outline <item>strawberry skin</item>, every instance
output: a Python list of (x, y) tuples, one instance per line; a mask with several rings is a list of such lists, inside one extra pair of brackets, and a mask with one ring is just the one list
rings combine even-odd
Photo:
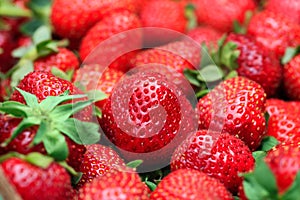
[(74, 53), (69, 50), (65, 48), (59, 48), (59, 50), (57, 53), (48, 55), (48, 56), (40, 58), (35, 61), (34, 62), (34, 70), (37, 71), (44, 71), (51, 72), (51, 70), (54, 66), (55, 67), (65, 72), (79, 68), (79, 62), (77, 58)]
[(300, 168), (300, 155), (299, 144), (297, 143), (287, 143), (285, 144), (281, 144), (276, 147), (269, 152), (265, 159), (267, 164), (268, 164), (275, 176), (277, 182), (278, 190), (279, 188), (279, 193), (282, 193), (286, 191), (291, 185), (294, 182), (296, 175)]
[(284, 15), (292, 21), (296, 23), (299, 23), (300, 21), (300, 2), (297, 0), (268, 0), (266, 4), (266, 10), (267, 10)]
[(236, 192), (242, 181), (242, 177), (239, 177), (239, 173), (249, 172), (254, 166), (254, 159), (248, 147), (239, 139), (226, 133), (220, 134), (217, 132), (204, 130), (200, 130), (193, 134), (178, 147), (173, 154), (171, 162), (171, 170), (173, 171), (179, 169), (186, 168), (199, 170), (217, 179), (221, 182), (232, 192)]
[(82, 163), (80, 167), (80, 172), (84, 173), (83, 174), (81, 179), (77, 186), (81, 187), (85, 184), (92, 181), (95, 178), (103, 175), (113, 169), (123, 166), (125, 166), (125, 164), (123, 160), (114, 150), (109, 147), (104, 146), (99, 144), (92, 144), (94, 145), (90, 145), (86, 146), (87, 151), (86, 149)]
[[(66, 37), (72, 39), (78, 39), (82, 38), (91, 27), (98, 22), (104, 18), (107, 14), (116, 9), (125, 8), (131, 11), (135, 12), (138, 8), (138, 4), (136, 4), (135, 0), (91, 0), (87, 1), (77, 0), (54, 0), (52, 8), (51, 21), (56, 33), (62, 37)], [(72, 17), (70, 17), (70, 13), (72, 13)]]
[(265, 127), (266, 125), (264, 116), (266, 96), (261, 86), (255, 82), (243, 77), (235, 77), (222, 82), (207, 95), (200, 99), (197, 105), (197, 110), (199, 118), (198, 122), (199, 126), (199, 129), (211, 129), (216, 131), (220, 131), (224, 133), (228, 133), (237, 137), (244, 141), (253, 152), (258, 147), (265, 133)]
[(200, 45), (202, 45), (203, 41), (209, 48), (212, 44), (214, 48), (217, 44), (217, 41), (222, 37), (222, 33), (215, 29), (211, 27), (207, 26), (202, 26), (198, 27), (189, 31), (187, 35), (190, 37)]
[(130, 171), (130, 169), (124, 169), (128, 171), (120, 171), (114, 170), (108, 173), (107, 173), (102, 176), (95, 179), (91, 182), (83, 186), (79, 191), (79, 195), (78, 200), (95, 199), (101, 200), (116, 199), (132, 200), (133, 199), (145, 200), (149, 199), (148, 196), (149, 191), (138, 175), (138, 174), (133, 171)]
[(164, 200), (174, 200), (179, 199), (184, 200), (197, 199), (214, 200), (218, 199), (227, 200), (232, 200), (233, 198), (231, 194), (226, 189), (223, 184), (221, 184), (218, 180), (208, 176), (207, 174), (191, 169), (180, 169), (172, 172), (161, 181), (155, 191), (151, 193), (150, 200), (158, 200), (156, 199)]
[(9, 182), (13, 185), (23, 200), (36, 200), (40, 199), (47, 200), (66, 200), (70, 199), (71, 191), (72, 187), (71, 186), (70, 176), (64, 168), (57, 164), (53, 163), (45, 169), (40, 168), (36, 166), (30, 164), (18, 158), (10, 158), (2, 163), (0, 166)]
[(264, 11), (253, 16), (249, 24), (248, 29), (248, 34), (253, 35), (258, 43), (262, 45), (266, 50), (274, 52), (278, 59), (285, 54), (284, 53), (287, 47), (295, 47), (300, 44), (300, 26), (297, 24), (292, 22), (284, 16), (278, 13), (268, 11)]
[(12, 35), (11, 34), (9, 31), (1, 31), (0, 29), (0, 48), (3, 52), (0, 53), (0, 72), (6, 72), (13, 66), (14, 62), (14, 60), (12, 56), (11, 55), (12, 50), (15, 48), (15, 44), (14, 44)]
[(282, 69), (278, 60), (271, 54), (264, 50), (256, 43), (254, 39), (249, 36), (236, 34), (231, 33), (226, 40), (228, 42), (232, 42), (237, 44), (237, 49), (241, 52), (237, 60), (238, 66), (239, 66), (237, 70), (238, 74), (256, 82), (260, 84), (264, 89), (268, 97), (274, 96), (278, 88), (281, 81)]
[(283, 84), (284, 82), (284, 88), (287, 95), (289, 99), (296, 100), (300, 101), (300, 55), (297, 55), (289, 62), (284, 66), (283, 75), (284, 79)]
[(215, 0), (192, 0), (196, 8), (196, 12), (199, 23), (202, 23), (213, 27), (222, 31), (228, 31), (232, 30), (233, 26), (233, 22), (236, 20), (241, 23), (243, 23), (245, 16), (246, 11), (253, 11), (256, 7), (255, 2), (252, 0)]

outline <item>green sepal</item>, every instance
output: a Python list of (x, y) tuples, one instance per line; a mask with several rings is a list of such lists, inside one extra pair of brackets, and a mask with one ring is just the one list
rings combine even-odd
[(148, 180), (145, 180), (144, 183), (148, 186), (151, 191), (154, 191), (157, 187), (158, 186), (154, 183)]
[(261, 151), (266, 151), (266, 152), (270, 150), (279, 144), (279, 142), (275, 137), (269, 136), (265, 136), (267, 137), (264, 137), (262, 141), (259, 149), (263, 150)]
[(239, 58), (240, 52), (241, 51), (237, 50), (237, 44), (233, 42), (228, 42), (222, 47), (221, 51), (221, 55), (220, 60), (221, 64), (226, 66), (229, 70), (236, 70), (238, 67), (237, 60), (238, 56)]
[(143, 160), (135, 160), (128, 162), (126, 165), (127, 167), (132, 168), (136, 168), (140, 166), (143, 162)]
[(225, 77), (224, 80), (227, 80), (238, 76), (238, 72), (235, 70), (230, 71)]
[(209, 65), (205, 67), (201, 69), (200, 69), (199, 73), (200, 73), (197, 77), (197, 79), (202, 81), (205, 82), (214, 82), (220, 80), (222, 80), (223, 74), (223, 72), (217, 67), (219, 66), (213, 65)]
[(68, 164), (66, 161), (62, 161), (58, 162), (58, 164), (65, 168), (72, 176), (80, 176), (81, 178), (82, 174), (83, 173), (79, 173), (74, 170), (74, 168), (73, 168), (69, 165)]
[(3, 113), (9, 114), (15, 117), (27, 117), (30, 112), (31, 109), (28, 106), (23, 104), (19, 102), (13, 101), (6, 101), (2, 103), (0, 103), (0, 112), (5, 112)]
[(14, 88), (15, 88), (18, 84), (28, 73), (32, 72), (34, 68), (33, 65), (33, 61), (29, 59), (24, 59), (22, 58), (13, 68), (11, 72), (12, 73), (11, 78), (11, 87)]
[(36, 96), (21, 89), (17, 88), (15, 89), (20, 92), (23, 97), (25, 101), (28, 106), (33, 108), (38, 106), (39, 102), (38, 104), (38, 100)]
[(94, 106), (94, 115), (99, 118), (102, 118), (102, 110), (96, 106)]
[(108, 98), (107, 94), (106, 94), (103, 92), (99, 90), (89, 90), (87, 93), (88, 98), (92, 100), (94, 101), (92, 102), (95, 102), (103, 100), (107, 98)]
[(70, 70), (66, 72), (65, 72), (62, 70), (56, 67), (51, 67), (51, 73), (56, 76), (65, 80), (70, 81), (71, 81), (74, 73), (74, 70)]
[(265, 151), (256, 151), (252, 152), (252, 155), (256, 162), (262, 161), (265, 157), (267, 155)]
[(185, 8), (185, 16), (188, 21), (187, 26), (187, 30), (191, 30), (197, 27), (198, 23), (197, 22), (197, 17), (195, 11), (196, 10), (194, 5), (190, 3), (188, 3)]
[(205, 90), (201, 90), (196, 93), (196, 96), (198, 99), (203, 97), (209, 93), (211, 91), (208, 89), (203, 89)]
[(32, 15), (31, 11), (26, 9), (24, 9), (15, 5), (14, 4), (11, 0), (1, 0), (0, 5), (0, 16), (13, 17), (31, 17)]
[(33, 35), (36, 30), (40, 27), (44, 25), (44, 22), (40, 19), (33, 18), (32, 20), (31, 18), (31, 20), (24, 23), (20, 26), (20, 30), (23, 34), (28, 36)]
[(199, 71), (198, 70), (184, 69), (183, 73), (184, 75), (191, 84), (196, 86), (198, 87), (202, 86), (201, 85), (197, 77), (198, 77), (199, 73)]
[(47, 132), (44, 137), (43, 142), (43, 143), (48, 154), (52, 157), (57, 161), (61, 161), (66, 160), (67, 157), (69, 152), (67, 144), (65, 140), (65, 137), (57, 130), (52, 130), (51, 132)]
[(42, 120), (40, 124), (36, 134), (32, 142), (32, 144), (28, 145), (31, 147), (38, 144), (42, 142), (46, 133), (52, 130), (49, 130), (50, 128), (46, 121)]
[(284, 55), (281, 60), (281, 63), (284, 65), (291, 61), (294, 57), (300, 53), (300, 46), (298, 46), (294, 48), (292, 47), (288, 47), (286, 50)]
[(280, 199), (285, 200), (293, 200), (300, 199), (300, 170), (299, 170), (296, 175), (294, 182), (292, 184), (288, 189), (280, 198)]
[(71, 178), (71, 182), (73, 186), (77, 185), (81, 179), (83, 174), (82, 172), (78, 172), (77, 175), (73, 175)]

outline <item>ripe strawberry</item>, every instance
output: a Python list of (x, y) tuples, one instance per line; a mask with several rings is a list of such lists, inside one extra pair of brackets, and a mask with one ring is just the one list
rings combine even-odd
[(15, 60), (13, 58), (11, 55), (12, 50), (15, 48), (15, 43), (13, 42), (13, 38), (10, 32), (8, 31), (0, 30), (0, 51), (1, 49), (0, 56), (0, 72), (4, 73), (8, 71), (13, 65)]
[(97, 177), (102, 176), (107, 173), (113, 169), (118, 168), (122, 166), (126, 166), (123, 160), (114, 150), (109, 147), (104, 146), (99, 144), (92, 144), (94, 145), (90, 145), (86, 146), (86, 152), (83, 159), (82, 163), (80, 166), (80, 170), (83, 174), (81, 179), (77, 186), (80, 187), (89, 182), (90, 182)]
[(253, 16), (249, 24), (248, 30), (248, 34), (253, 35), (258, 43), (262, 45), (266, 50), (274, 52), (279, 59), (284, 54), (286, 47), (294, 47), (300, 44), (300, 26), (297, 24), (290, 21), (284, 16), (278, 13), (268, 11), (264, 11)]
[[(116, 69), (126, 72), (128, 65), (129, 61), (136, 52), (132, 52), (128, 54), (125, 54), (133, 50), (139, 49), (141, 46), (142, 39), (140, 31), (135, 31), (133, 34), (125, 32), (123, 32), (140, 27), (140, 21), (138, 17), (134, 14), (126, 10), (118, 10), (107, 15), (99, 22), (91, 28), (82, 40), (79, 51), (81, 60), (88, 59), (86, 64), (90, 64), (90, 62), (107, 66), (111, 65)], [(95, 55), (92, 54), (92, 57), (88, 57), (92, 52), (99, 45), (101, 46), (97, 48), (101, 50), (100, 59), (99, 56), (100, 52)], [(122, 33), (122, 35), (111, 37), (118, 33)], [(117, 63), (111, 63), (117, 58)], [(124, 57), (118, 58), (124, 54), (125, 59)], [(106, 39), (111, 38), (108, 40)]]
[(106, 200), (111, 199), (122, 199), (126, 200), (137, 199), (144, 200), (148, 199), (148, 195), (149, 191), (141, 180), (137, 173), (130, 171), (121, 171), (113, 170), (95, 179), (91, 182), (84, 185), (79, 191), (79, 200), (92, 199)]
[(23, 200), (35, 200), (39, 199), (48, 200), (66, 200), (70, 199), (70, 193), (72, 188), (69, 174), (67, 172), (63, 167), (56, 163), (52, 163), (44, 169), (29, 163), (19, 158), (10, 158), (1, 163), (0, 167), (3, 171), (5, 176), (11, 184), (12, 184)]
[(284, 90), (287, 95), (288, 98), (293, 100), (297, 100), (300, 101), (300, 55), (298, 55), (296, 56), (286, 64), (284, 66), (283, 72), (284, 82), (283, 80), (284, 86)]
[(245, 19), (245, 15), (247, 11), (253, 11), (256, 7), (254, 0), (236, 0), (232, 1), (214, 0), (192, 0), (196, 8), (196, 12), (199, 23), (202, 23), (213, 27), (222, 31), (228, 31), (232, 30), (233, 26), (233, 22), (236, 20), (241, 23), (243, 23)]
[(254, 166), (254, 159), (248, 147), (239, 139), (226, 133), (220, 134), (218, 132), (203, 130), (194, 133), (177, 148), (173, 154), (171, 162), (171, 171), (184, 168), (196, 169), (202, 171), (210, 176), (219, 180), (232, 192), (236, 192), (242, 181), (242, 177), (239, 177), (239, 173), (249, 172)]
[(42, 71), (51, 72), (54, 66), (55, 67), (65, 72), (72, 71), (73, 71), (78, 68), (79, 68), (79, 62), (77, 58), (74, 53), (69, 50), (65, 48), (59, 48), (59, 50), (57, 53), (51, 54), (45, 57), (42, 57), (34, 61), (34, 70), (37, 71)]
[(172, 172), (161, 181), (155, 191), (151, 193), (150, 199), (164, 199), (173, 200), (178, 199), (185, 200), (194, 199), (217, 200), (215, 199), (231, 200), (233, 199), (232, 195), (227, 191), (223, 184), (222, 184), (217, 180), (213, 178), (202, 172), (196, 170), (186, 169), (180, 169)]
[[(52, 8), (51, 21), (56, 33), (62, 37), (73, 39), (79, 39), (83, 37), (90, 28), (105, 17), (109, 13), (116, 9), (125, 8), (131, 11), (136, 12), (138, 9), (139, 4), (134, 0), (92, 0), (88, 1), (76, 0), (54, 0)], [(70, 17), (70, 13), (72, 13), (72, 17)]]
[(199, 116), (198, 125), (199, 123), (199, 129), (211, 129), (216, 131), (220, 131), (224, 133), (228, 133), (237, 137), (244, 141), (253, 152), (258, 147), (265, 133), (265, 118), (264, 118), (266, 94), (260, 85), (255, 82), (243, 77), (235, 77), (222, 82), (207, 95), (200, 99), (197, 105), (197, 109)]
[(1, 102), (8, 99), (10, 95), (10, 83), (11, 83), (10, 79), (3, 79), (5, 80), (0, 80), (0, 102)]
[(264, 89), (268, 97), (274, 96), (278, 88), (281, 81), (282, 69), (278, 60), (271, 54), (264, 50), (256, 43), (254, 39), (246, 35), (240, 35), (231, 33), (226, 39), (226, 42), (232, 42), (237, 45), (237, 49), (240, 53), (236, 61), (238, 65), (237, 71), (239, 76), (243, 76), (260, 84)]
[(146, 72), (138, 73), (138, 72), (119, 82), (115, 87), (114, 91), (108, 100), (102, 112), (104, 114), (100, 120), (101, 127), (108, 138), (113, 144), (117, 146), (125, 158), (129, 160), (141, 159), (150, 166), (158, 163), (161, 164), (168, 161), (169, 157), (178, 144), (186, 137), (189, 132), (196, 130), (196, 126), (192, 108), (183, 93), (173, 84), (165, 79), (163, 75), (156, 72)]
[(296, 0), (268, 0), (266, 4), (266, 10), (273, 11), (271, 12), (279, 13), (286, 16), (290, 20), (296, 23), (299, 23), (300, 21), (300, 2)]
[(274, 174), (276, 179), (278, 188), (279, 190), (279, 194), (283, 193), (291, 186), (295, 179), (296, 175), (298, 172), (300, 168), (300, 157), (299, 144), (297, 143), (290, 143), (288, 144), (281, 144), (276, 147), (269, 152), (268, 153), (265, 159), (271, 170)]
[[(142, 25), (144, 27), (155, 27), (158, 29), (144, 30), (144, 42), (148, 45), (152, 45), (165, 43), (170, 41), (173, 39), (177, 38), (180, 34), (175, 34), (174, 31), (181, 33), (185, 33), (187, 26), (187, 20), (185, 16), (185, 11), (184, 4), (175, 1), (169, 0), (150, 0), (146, 1), (141, 10), (141, 15), (140, 13)], [(168, 29), (173, 31), (173, 32), (169, 31), (165, 31), (162, 29)]]
[(203, 41), (209, 48), (212, 44), (214, 48), (217, 44), (217, 41), (222, 37), (222, 33), (215, 29), (211, 27), (207, 26), (202, 26), (198, 27), (189, 31), (187, 35), (190, 37), (200, 45), (202, 45)]

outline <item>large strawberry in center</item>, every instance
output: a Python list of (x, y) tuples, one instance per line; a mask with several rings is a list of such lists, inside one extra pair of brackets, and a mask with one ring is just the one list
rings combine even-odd
[(157, 160), (161, 164), (168, 160), (172, 152), (179, 143), (192, 131), (196, 129), (193, 110), (183, 93), (173, 84), (169, 82), (161, 74), (152, 72), (137, 73), (121, 81), (116, 86), (113, 93), (108, 100), (103, 110), (103, 116), (100, 120), (101, 127), (110, 141), (116, 145), (121, 151), (124, 157), (129, 160), (138, 158), (143, 160), (147, 163), (156, 164)]

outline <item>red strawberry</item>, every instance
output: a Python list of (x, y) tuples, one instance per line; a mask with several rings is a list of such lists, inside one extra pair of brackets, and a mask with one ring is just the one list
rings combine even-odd
[[(152, 45), (165, 43), (170, 41), (176, 38), (181, 35), (175, 33), (175, 31), (181, 33), (185, 33), (187, 26), (187, 20), (185, 16), (185, 9), (183, 3), (170, 0), (150, 0), (146, 1), (142, 8), (141, 13), (141, 19), (143, 27), (155, 27), (158, 29), (144, 30), (145, 35), (144, 38), (144, 42), (148, 45)], [(164, 29), (168, 29), (173, 31), (164, 31)]]
[(217, 45), (217, 41), (222, 37), (222, 33), (215, 29), (211, 27), (207, 26), (202, 26), (198, 27), (189, 31), (187, 35), (190, 37), (200, 45), (202, 45), (203, 41), (209, 48), (211, 45), (215, 46)]
[(150, 72), (137, 73), (119, 82), (115, 87), (114, 91), (108, 100), (102, 112), (103, 116), (100, 120), (101, 127), (110, 141), (119, 148), (124, 157), (129, 160), (138, 159), (142, 159), (146, 163), (150, 165), (161, 164), (167, 163), (168, 158), (179, 142), (180, 142), (188, 135), (186, 134), (196, 129), (192, 107), (180, 90), (173, 84), (167, 81), (162, 74)]
[(79, 68), (79, 62), (77, 58), (74, 53), (69, 50), (65, 48), (59, 48), (59, 50), (57, 53), (51, 54), (45, 57), (42, 57), (34, 61), (34, 70), (37, 71), (42, 71), (51, 72), (52, 68), (55, 67), (65, 72), (71, 71), (72, 70), (73, 71), (78, 68)]
[(286, 64), (284, 66), (283, 74), (284, 80), (283, 82), (285, 91), (289, 99), (296, 100), (300, 101), (300, 55), (298, 55), (296, 56)]
[(211, 129), (225, 133), (228, 133), (237, 137), (244, 141), (252, 151), (258, 147), (265, 133), (265, 118), (264, 118), (266, 94), (260, 85), (253, 81), (242, 77), (235, 77), (237, 78), (232, 78), (225, 81), (220, 84), (207, 95), (199, 100), (197, 107), (199, 118), (199, 129)]
[(196, 170), (186, 169), (180, 169), (172, 172), (161, 181), (155, 191), (151, 193), (150, 199), (164, 199), (173, 200), (178, 199), (185, 200), (194, 199), (217, 200), (215, 199), (231, 200), (233, 199), (232, 195), (227, 191), (223, 184), (222, 184), (217, 180), (211, 177), (204, 173), (200, 172)]
[(266, 10), (267, 10), (284, 15), (292, 21), (296, 23), (299, 23), (300, 21), (300, 2), (297, 0), (268, 0), (266, 4)]
[(279, 61), (271, 54), (266, 51), (262, 50), (260, 46), (256, 43), (254, 39), (246, 35), (231, 34), (227, 37), (226, 42), (234, 42), (237, 46), (237, 50), (239, 50), (240, 54), (237, 59), (238, 68), (237, 69), (238, 74), (254, 81), (260, 84), (264, 89), (268, 97), (274, 96), (278, 88), (281, 81), (282, 71)]
[(72, 188), (69, 174), (67, 172), (63, 167), (56, 163), (52, 163), (44, 169), (28, 163), (19, 158), (10, 158), (5, 161), (0, 165), (0, 169), (3, 170), (5, 176), (11, 184), (12, 184), (23, 200), (35, 200), (39, 199), (48, 200), (66, 200), (70, 199), (70, 193)]
[(91, 182), (83, 186), (79, 191), (79, 200), (92, 199), (104, 200), (113, 199), (119, 199), (130, 200), (132, 199), (147, 200), (149, 191), (141, 180), (137, 173), (130, 171), (120, 171), (114, 170), (108, 173), (107, 173), (102, 176), (95, 179)]
[[(138, 17), (134, 14), (126, 10), (119, 10), (106, 15), (103, 19), (90, 29), (83, 39), (80, 46), (80, 58), (84, 61), (87, 57), (87, 64), (95, 63), (100, 64), (107, 66), (112, 65), (112, 68), (118, 68), (118, 70), (127, 72), (128, 63), (132, 56), (135, 55), (135, 51), (125, 55), (129, 52), (140, 48), (142, 40), (141, 36), (140, 31), (138, 31), (127, 33), (128, 30), (135, 29), (140, 27), (140, 21)], [(95, 48), (96, 48), (96, 54), (89, 56)], [(114, 37), (113, 36), (119, 33), (123, 34)], [(117, 58), (117, 63), (111, 63)], [(97, 49), (101, 51), (102, 52), (97, 53)], [(125, 58), (124, 57), (118, 58), (124, 54)], [(97, 48), (96, 47), (99, 45), (101, 45)], [(111, 38), (108, 40), (106, 39)]]
[(290, 21), (284, 16), (278, 13), (268, 11), (264, 11), (253, 16), (249, 24), (248, 31), (249, 34), (254, 36), (259, 44), (261, 44), (265, 49), (269, 51), (273, 51), (279, 59), (284, 54), (286, 47), (294, 47), (300, 44), (300, 26), (297, 24)]
[(243, 23), (245, 19), (245, 15), (247, 11), (253, 11), (256, 7), (254, 0), (237, 0), (231, 1), (225, 0), (191, 0), (195, 5), (198, 22), (211, 26), (222, 31), (228, 31), (232, 30), (233, 26), (233, 22), (236, 20), (241, 23)]
[(13, 65), (14, 64), (14, 60), (12, 56), (11, 55), (12, 50), (15, 48), (15, 43), (13, 42), (13, 38), (10, 32), (8, 31), (1, 31), (0, 29), (0, 51), (1, 49), (0, 56), (0, 72), (4, 73), (8, 71)]
[(10, 83), (11, 83), (10, 79), (3, 79), (5, 80), (0, 80), (0, 102), (1, 102), (8, 99), (11, 91), (10, 90), (11, 86), (10, 88)]
[(82, 163), (80, 167), (80, 172), (84, 173), (83, 174), (78, 185), (80, 187), (89, 182), (90, 182), (97, 177), (102, 176), (107, 173), (113, 169), (118, 168), (122, 166), (125, 166), (123, 159), (119, 157), (119, 156), (114, 150), (109, 147), (104, 146), (99, 144), (92, 144), (94, 145), (90, 145), (86, 146), (87, 150), (84, 156)]
[(193, 134), (176, 149), (172, 157), (171, 164), (171, 171), (184, 168), (196, 169), (202, 171), (210, 176), (220, 180), (231, 192), (236, 192), (242, 181), (242, 177), (239, 177), (239, 173), (249, 172), (254, 166), (254, 159), (249, 149), (242, 141), (235, 137), (226, 133), (220, 135), (218, 132), (203, 130), (201, 130)]
[[(79, 39), (83, 37), (90, 28), (105, 17), (109, 13), (116, 9), (125, 8), (131, 11), (137, 11), (139, 6), (138, 1), (132, 0), (92, 0), (88, 1), (76, 0), (54, 0), (52, 8), (51, 21), (56, 33), (62, 37), (66, 37), (72, 39)], [(72, 17), (70, 17), (70, 13), (72, 13)]]
[(270, 151), (267, 155), (265, 159), (271, 170), (274, 174), (276, 179), (278, 188), (279, 190), (279, 194), (283, 193), (291, 186), (295, 179), (296, 175), (298, 172), (300, 168), (300, 155), (299, 144), (297, 143), (290, 143), (288, 144), (281, 144), (276, 147)]

